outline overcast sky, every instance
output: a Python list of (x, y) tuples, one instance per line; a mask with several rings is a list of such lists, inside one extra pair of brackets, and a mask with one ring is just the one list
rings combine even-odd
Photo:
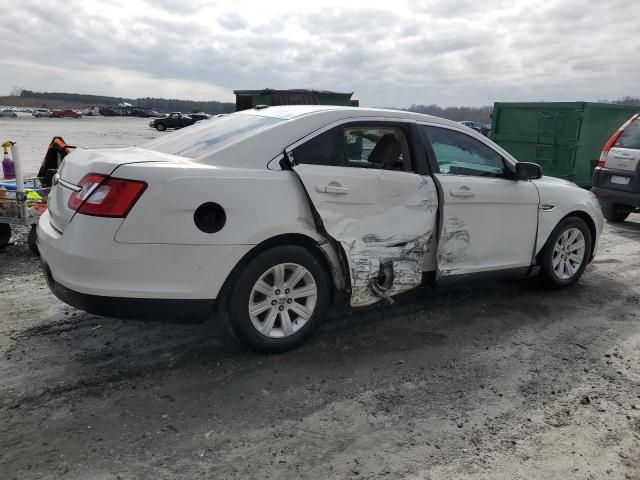
[(233, 89), (287, 88), (311, 88), (355, 92), (362, 105), (406, 107), (411, 104), (483, 105), (498, 101), (560, 101), (614, 99), (627, 95), (640, 96), (640, 37), (638, 27), (640, 4), (637, 0), (552, 0), (548, 1), (510, 0), (307, 1), (109, 0), (2, 0), (0, 7), (1, 28), (0, 39), (0, 96), (16, 86), (39, 91), (61, 91), (133, 97), (154, 96), (189, 99), (233, 100)]

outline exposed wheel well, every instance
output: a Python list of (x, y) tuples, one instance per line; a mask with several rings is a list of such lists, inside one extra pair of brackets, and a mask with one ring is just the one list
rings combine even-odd
[(236, 265), (228, 276), (223, 285), (218, 296), (216, 304), (226, 304), (229, 291), (235, 280), (244, 267), (256, 256), (272, 247), (286, 245), (294, 245), (301, 246), (306, 248), (317, 257), (325, 269), (331, 280), (332, 290), (337, 289), (333, 278), (331, 266), (315, 240), (303, 234), (283, 234), (268, 239), (258, 244), (248, 252), (244, 256)]

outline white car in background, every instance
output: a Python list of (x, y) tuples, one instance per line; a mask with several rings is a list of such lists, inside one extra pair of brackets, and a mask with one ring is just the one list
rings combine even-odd
[(51, 117), (52, 115), (52, 111), (46, 108), (37, 108), (32, 110), (32, 116), (39, 118), (42, 117)]
[(520, 162), (485, 137), (453, 121), (403, 111), (321, 106), (282, 106), (242, 111), (183, 129), (137, 148), (76, 150), (67, 156), (54, 179), (48, 208), (39, 221), (38, 240), (43, 268), (52, 292), (69, 304), (92, 313), (123, 317), (156, 316), (174, 314), (208, 317), (216, 304), (233, 333), (252, 348), (264, 352), (281, 352), (298, 346), (310, 336), (338, 291), (348, 296), (354, 308), (382, 301), (392, 303), (392, 297), (425, 283), (438, 284), (478, 277), (539, 276), (548, 287), (566, 287), (577, 281), (594, 255), (604, 219), (594, 195), (565, 180), (543, 177), (539, 165)]
[(13, 117), (13, 118), (17, 117), (17, 113), (14, 110), (10, 109), (3, 109), (1, 110), (0, 111), (0, 117)]
[(100, 116), (100, 112), (98, 107), (93, 106), (82, 109), (82, 114), (86, 116)]

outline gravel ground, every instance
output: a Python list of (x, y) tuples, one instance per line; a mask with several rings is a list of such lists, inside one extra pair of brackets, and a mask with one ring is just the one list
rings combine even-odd
[(82, 313), (59, 302), (49, 292), (25, 243), (26, 231), (18, 232), (16, 245), (0, 253), (0, 426), (0, 476), (4, 479), (64, 478), (73, 479), (266, 478), (419, 479), (640, 479), (640, 325), (638, 321), (640, 294), (640, 217), (634, 215), (626, 224), (607, 226), (598, 257), (575, 287), (562, 291), (543, 291), (530, 281), (491, 282), (452, 289), (420, 289), (406, 295), (390, 308), (353, 311), (338, 306), (309, 344), (293, 352), (276, 356), (259, 356), (241, 349), (222, 332), (214, 319), (197, 325), (115, 320)]

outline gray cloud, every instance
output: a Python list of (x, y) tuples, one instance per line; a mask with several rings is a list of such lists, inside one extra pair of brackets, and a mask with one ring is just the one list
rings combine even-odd
[(237, 13), (226, 13), (219, 17), (217, 20), (220, 25), (229, 30), (240, 30), (245, 29), (248, 25), (248, 21)]
[[(447, 0), (411, 1), (388, 7), (363, 6), (273, 9), (272, 14), (258, 9), (262, 3), (233, 5), (233, 12), (226, 5), (197, 0), (187, 3), (156, 0), (138, 4), (138, 9), (116, 0), (94, 4), (88, 1), (70, 0), (64, 7), (37, 0), (7, 0), (0, 7), (4, 29), (0, 41), (4, 66), (0, 89), (8, 91), (14, 84), (37, 90), (51, 90), (46, 81), (48, 68), (53, 84), (59, 85), (63, 78), (67, 90), (119, 95), (116, 71), (136, 79), (137, 96), (152, 95), (160, 82), (184, 82), (185, 87), (173, 96), (187, 96), (194, 84), (219, 86), (229, 96), (232, 88), (311, 87), (355, 92), (365, 105), (406, 106), (412, 103), (485, 104), (499, 100), (591, 100), (639, 94), (640, 64), (635, 61), (640, 41), (633, 33), (640, 9), (636, 2), (612, 0), (595, 4), (580, 0), (541, 2), (492, 0), (451, 2)], [(102, 78), (92, 84), (90, 78)]]

